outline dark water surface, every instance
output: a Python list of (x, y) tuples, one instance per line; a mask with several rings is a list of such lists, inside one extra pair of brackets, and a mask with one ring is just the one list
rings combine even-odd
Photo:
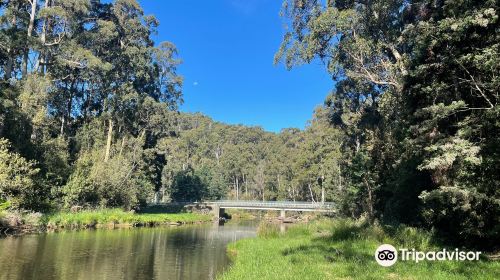
[(17, 237), (0, 238), (0, 279), (168, 279), (213, 279), (230, 264), (225, 250), (227, 243), (256, 234), (256, 223), (230, 223), (220, 226), (212, 224), (189, 226), (102, 230), (67, 231)]

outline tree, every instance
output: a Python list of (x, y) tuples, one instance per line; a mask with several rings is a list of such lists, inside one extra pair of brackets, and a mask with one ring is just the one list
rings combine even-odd
[(182, 78), (176, 73), (176, 67), (180, 63), (175, 46), (170, 43), (161, 43), (156, 47), (151, 37), (159, 22), (153, 17), (145, 15), (136, 0), (120, 0), (112, 2), (70, 0), (66, 1), (41, 0), (19, 1), (0, 1), (0, 110), (0, 137), (8, 138), (13, 145), (12, 150), (28, 160), (36, 160), (39, 178), (50, 187), (51, 200), (71, 204), (132, 207), (144, 201), (153, 189), (161, 188), (161, 172), (165, 161), (157, 146), (159, 139), (171, 135), (175, 109), (181, 100)]
[[(364, 209), (370, 216), (381, 218), (387, 221), (418, 224), (426, 222), (448, 236), (447, 228), (467, 227), (461, 236), (447, 237), (460, 243), (472, 239), (483, 246), (498, 237), (499, 230), (494, 226), (499, 194), (492, 186), (499, 185), (496, 169), (498, 154), (497, 126), (498, 112), (498, 31), (498, 3), (494, 1), (451, 2), (447, 1), (327, 1), (305, 0), (301, 1), (285, 1), (283, 13), (291, 27), (276, 55), (276, 61), (283, 61), (289, 67), (319, 59), (324, 62), (335, 83), (335, 90), (326, 100), (331, 124), (341, 129), (344, 134), (342, 153), (344, 157), (341, 168), (344, 172), (344, 182), (350, 194), (348, 209)], [(453, 201), (461, 201), (479, 212), (458, 208)], [(455, 220), (455, 214), (464, 218)], [(482, 234), (473, 229), (482, 228)], [(456, 196), (451, 201), (446, 198)]]
[(500, 235), (499, 227), (500, 195), (496, 187), (500, 181), (497, 170), (499, 154), (499, 141), (497, 135), (499, 131), (499, 96), (500, 88), (499, 47), (500, 37), (498, 33), (499, 22), (498, 15), (499, 7), (497, 1), (458, 2), (451, 5), (436, 3), (431, 5), (424, 0), (419, 5), (426, 5), (426, 16), (417, 14), (417, 20), (424, 24), (408, 26), (405, 39), (412, 42), (414, 55), (410, 59), (409, 74), (405, 84), (405, 94), (403, 100), (403, 107), (408, 113), (406, 120), (411, 129), (405, 139), (414, 157), (422, 158), (417, 168), (428, 174), (431, 184), (419, 195), (423, 202), (423, 213), (426, 222), (455, 242), (479, 246), (491, 246)]
[(0, 198), (11, 202), (11, 205), (15, 208), (22, 208), (39, 210), (46, 206), (48, 194), (46, 189), (38, 176), (40, 170), (35, 165), (37, 164), (33, 161), (28, 161), (16, 153), (9, 151), (10, 147), (9, 141), (3, 138), (0, 138)]

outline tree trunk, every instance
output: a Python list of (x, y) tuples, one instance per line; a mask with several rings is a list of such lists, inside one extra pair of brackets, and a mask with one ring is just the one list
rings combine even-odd
[(237, 176), (236, 179), (236, 200), (239, 200), (239, 181)]
[(30, 19), (27, 32), (27, 39), (26, 43), (28, 44), (24, 51), (23, 57), (22, 72), (22, 77), (25, 79), (28, 71), (28, 61), (30, 48), (29, 44), (31, 39), (34, 26), (35, 17), (37, 4), (37, 0), (32, 0), (30, 1), (31, 5), (31, 8)]
[(123, 152), (125, 145), (126, 140), (125, 136), (122, 138), (121, 145), (119, 153), (119, 156), (121, 156)]
[(61, 118), (61, 121), (60, 134), (62, 136), (64, 135), (65, 119), (64, 112)]
[(315, 202), (314, 195), (312, 191), (311, 185), (312, 184), (308, 183), (308, 187), (310, 192), (312, 202)]
[(325, 190), (324, 186), (325, 176), (323, 175), (321, 175), (321, 202), (324, 203), (325, 201)]
[(68, 125), (68, 127), (71, 123), (71, 116), (73, 100), (73, 96), (74, 84), (75, 82), (73, 81), (71, 85), (68, 101), (66, 111), (66, 125)]
[(243, 183), (245, 187), (245, 194), (247, 200), (248, 198), (248, 191), (247, 182), (245, 174), (243, 174)]
[(65, 126), (68, 125), (71, 120), (72, 101), (73, 95), (73, 91), (75, 82), (73, 79), (71, 86), (70, 86), (68, 102), (67, 105), (66, 110), (67, 111), (62, 113), (61, 122), (60, 134), (61, 136), (64, 135)]
[(221, 164), (220, 163), (220, 158), (222, 154), (222, 148), (221, 150), (220, 145), (217, 145), (217, 147), (215, 151), (216, 161), (217, 159), (217, 165)]
[(11, 50), (10, 47), (7, 51), (8, 55), (9, 53), (9, 58), (4, 68), (5, 74), (5, 80), (9, 80), (11, 78), (12, 74), (13, 62), (13, 58), (11, 58)]
[[(7, 62), (5, 66), (5, 80), (9, 80), (12, 76), (12, 74), (14, 63), (15, 58), (14, 57), (14, 52), (12, 47), (9, 47), (7, 50), (8, 58)], [(11, 21), (11, 25), (13, 29), (16, 25), (17, 21), (17, 18), (14, 14)]]
[(110, 118), (109, 123), (108, 132), (106, 148), (104, 161), (107, 162), (108, 162), (110, 156), (110, 152), (112, 141), (113, 127), (114, 125), (112, 120)]
[(279, 194), (281, 191), (281, 189), (280, 176), (278, 173), (277, 177), (278, 187), (278, 196)]
[[(40, 38), (42, 50), (39, 55), (35, 68), (35, 71), (40, 71), (40, 73), (45, 74), (45, 68), (47, 61), (46, 55), (47, 55), (44, 49), (45, 47), (47, 30), (49, 25), (49, 18), (45, 17), (43, 24), (42, 31)], [(51, 0), (45, 0), (44, 8), (46, 9), (49, 8)]]

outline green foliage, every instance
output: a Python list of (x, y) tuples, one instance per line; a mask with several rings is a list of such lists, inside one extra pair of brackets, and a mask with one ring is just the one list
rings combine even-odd
[(204, 193), (206, 187), (199, 176), (198, 176), (191, 171), (184, 171), (176, 174), (173, 180), (171, 198), (175, 201), (200, 201)]
[(500, 235), (498, 226), (499, 196), (498, 190), (495, 186), (499, 183), (498, 172), (490, 169), (497, 164), (499, 141), (495, 135), (499, 132), (498, 117), (498, 96), (499, 88), (498, 46), (500, 38), (497, 31), (499, 25), (498, 12), (498, 4), (494, 1), (479, 1), (475, 2), (461, 2), (434, 7), (430, 12), (434, 20), (408, 28), (407, 35), (413, 37), (415, 55), (410, 62), (410, 70), (407, 85), (408, 90), (402, 104), (409, 113), (415, 113), (407, 117), (412, 130), (407, 139), (413, 153), (422, 155), (422, 162), (418, 168), (429, 172), (432, 182), (430, 190), (422, 192), (423, 216), (427, 222), (448, 238), (463, 244), (490, 247)]
[(2, 211), (6, 210), (10, 208), (12, 204), (10, 201), (6, 201), (4, 202), (0, 202), (0, 211)]
[[(154, 17), (146, 15), (136, 0), (123, 0), (106, 3), (99, 1), (73, 1), (4, 1), (0, 3), (0, 105), (0, 137), (8, 139), (13, 144), (9, 167), (2, 167), (6, 177), (16, 179), (2, 185), (1, 197), (9, 197), (17, 208), (38, 209), (41, 201), (50, 200), (53, 207), (78, 205), (134, 207), (150, 198), (154, 190), (161, 188), (161, 170), (165, 164), (157, 145), (158, 139), (172, 135), (176, 106), (181, 100), (182, 77), (176, 73), (179, 62), (175, 46), (167, 41), (156, 46), (151, 37), (158, 23)], [(28, 200), (36, 196), (40, 203)]]
[(139, 226), (156, 225), (172, 223), (193, 223), (198, 222), (209, 221), (213, 218), (209, 215), (204, 215), (191, 213), (169, 214), (136, 214), (118, 209), (104, 209), (100, 210), (88, 210), (75, 213), (65, 212), (60, 212), (50, 215), (46, 219), (46, 226), (50, 228), (62, 228), (75, 229), (109, 225), (112, 224), (129, 224), (135, 226)]
[(477, 262), (435, 261), (416, 263), (409, 261), (399, 261), (391, 267), (382, 267), (375, 262), (373, 254), (378, 246), (384, 243), (392, 244), (397, 248), (414, 248), (418, 250), (441, 250), (440, 246), (434, 242), (432, 234), (414, 228), (401, 226), (396, 229), (387, 229), (378, 225), (371, 225), (365, 220), (328, 219), (315, 221), (305, 225), (295, 225), (291, 227), (283, 234), (276, 233), (262, 237), (240, 240), (228, 246), (228, 252), (233, 258), (233, 265), (221, 275), (221, 279), (342, 279), (346, 278), (361, 279), (387, 279), (391, 278), (404, 279), (468, 279), (472, 278), (491, 279), (498, 278), (499, 262), (482, 260)]
[(10, 152), (10, 145), (8, 140), (0, 138), (0, 199), (9, 201), (14, 208), (22, 208), (26, 207), (31, 208), (38, 208), (43, 207), (47, 194), (42, 184), (37, 180), (38, 178), (39, 169), (35, 167), (35, 162), (27, 160), (16, 153)]
[(149, 200), (205, 200), (222, 198), (264, 200), (335, 201), (342, 215), (357, 217), (365, 215), (370, 223), (380, 220), (396, 224), (425, 225), (459, 245), (492, 247), (499, 238), (498, 220), (500, 173), (499, 108), (500, 76), (499, 1), (411, 1), (396, 0), (350, 1), (285, 0), (282, 13), (289, 27), (274, 60), (289, 68), (321, 59), (336, 85), (323, 106), (318, 107), (305, 130), (285, 129), (279, 133), (264, 132), (263, 128), (221, 124), (199, 114), (178, 114), (183, 78), (176, 73), (180, 62), (175, 45), (169, 42), (153, 42), (152, 37), (159, 23), (153, 16), (146, 16), (137, 0), (97, 1), (16, 1), (0, 1), (0, 140), (0, 173), (0, 199), (9, 200), (14, 208), (39, 209), (50, 206), (121, 207), (131, 209)]
[[(177, 67), (180, 63), (175, 45), (169, 42), (154, 42), (151, 37), (159, 23), (154, 17), (145, 15), (137, 0), (120, 0), (109, 3), (98, 1), (36, 1), (28, 2), (10, 1), (0, 4), (0, 36), (5, 43), (0, 44), (0, 136), (14, 144), (13, 150), (28, 160), (37, 160), (39, 181), (50, 188), (45, 196), (57, 208), (77, 205), (89, 207), (102, 206), (132, 208), (148, 200), (193, 200), (226, 198), (276, 200), (340, 200), (338, 193), (342, 181), (340, 166), (340, 140), (336, 129), (328, 125), (326, 112), (319, 108), (306, 131), (290, 129), (278, 134), (268, 133), (257, 127), (231, 126), (215, 122), (203, 115), (177, 114), (178, 105), (182, 100), (182, 78), (177, 73)], [(348, 25), (349, 13), (340, 13)], [(318, 32), (328, 28), (328, 18), (324, 18), (324, 26)]]
[[(336, 82), (334, 91), (326, 100), (330, 123), (342, 131), (342, 162), (344, 191), (341, 195), (340, 204), (345, 214), (357, 216), (367, 213), (372, 221), (375, 217), (394, 223), (426, 224), (457, 244), (474, 244), (488, 248), (499, 236), (498, 224), (499, 176), (498, 167), (499, 151), (499, 95), (499, 10), (498, 1), (390, 1), (382, 0), (366, 2), (344, 1), (290, 1), (284, 0), (283, 14), (289, 27), (274, 61), (283, 61), (288, 68), (320, 58), (327, 66), (327, 71)], [(471, 210), (462, 208), (460, 203), (471, 206)]]
[(165, 153), (166, 164), (163, 168), (162, 179), (164, 199), (185, 200), (231, 198), (265, 200), (297, 200), (320, 201), (324, 199), (330, 201), (338, 199), (341, 180), (339, 161), (340, 157), (340, 138), (337, 130), (329, 126), (323, 108), (318, 108), (313, 119), (306, 130), (289, 129), (277, 134), (266, 132), (258, 127), (233, 126), (215, 122), (207, 117), (197, 114), (181, 114), (178, 119), (179, 125), (175, 136), (161, 139), (159, 146)]
[(69, 176), (73, 170), (70, 165), (70, 154), (68, 151), (69, 149), (67, 140), (62, 137), (53, 138), (43, 141), (42, 148), (43, 153), (40, 158), (41, 166), (45, 169), (41, 172), (43, 172), (48, 181), (54, 185), (53, 189), (54, 195), (58, 196), (59, 187), (65, 184)]
[[(496, 241), (491, 239), (492, 236), (496, 236), (500, 230), (500, 200), (496, 198), (487, 196), (483, 193), (458, 187), (442, 187), (438, 189), (428, 192), (423, 192), (420, 197), (424, 202), (426, 207), (423, 212), (423, 216), (427, 221), (435, 226), (437, 230), (451, 242), (462, 242), (469, 246), (477, 246), (487, 248), (494, 248)], [(453, 219), (448, 218), (453, 216)]]
[(69, 207), (75, 205), (86, 206), (115, 207), (120, 206), (130, 209), (145, 201), (150, 197), (154, 187), (150, 181), (144, 179), (144, 174), (137, 169), (138, 163), (133, 161), (133, 156), (118, 156), (111, 159), (107, 162), (102, 161), (104, 156), (100, 150), (96, 150), (82, 154), (77, 161), (75, 170), (63, 190), (66, 205)]

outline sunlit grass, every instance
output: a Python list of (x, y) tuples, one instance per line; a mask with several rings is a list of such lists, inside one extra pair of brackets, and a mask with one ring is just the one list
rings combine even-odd
[(46, 216), (46, 223), (48, 228), (81, 228), (94, 227), (100, 225), (112, 225), (121, 224), (133, 226), (158, 225), (172, 223), (185, 223), (204, 222), (212, 220), (213, 216), (192, 213), (160, 214), (140, 214), (124, 211), (120, 209), (105, 209), (101, 210), (90, 210), (73, 213), (71, 212), (61, 212)]
[(385, 242), (403, 248), (407, 247), (425, 251), (435, 249), (442, 249), (437, 245), (432, 243), (432, 234), (419, 229), (403, 226), (392, 228), (369, 225), (362, 221), (355, 221), (343, 220), (324, 220), (313, 222), (307, 225), (298, 225), (291, 228), (284, 234), (277, 232), (276, 228), (268, 229), (259, 228), (259, 237), (250, 239), (243, 239), (229, 245), (228, 251), (235, 263), (219, 278), (224, 279), (404, 279), (500, 279), (500, 262), (482, 260), (477, 262), (441, 261), (425, 261), (418, 263), (401, 261), (388, 268), (381, 267), (375, 262), (374, 253), (377, 247)]

